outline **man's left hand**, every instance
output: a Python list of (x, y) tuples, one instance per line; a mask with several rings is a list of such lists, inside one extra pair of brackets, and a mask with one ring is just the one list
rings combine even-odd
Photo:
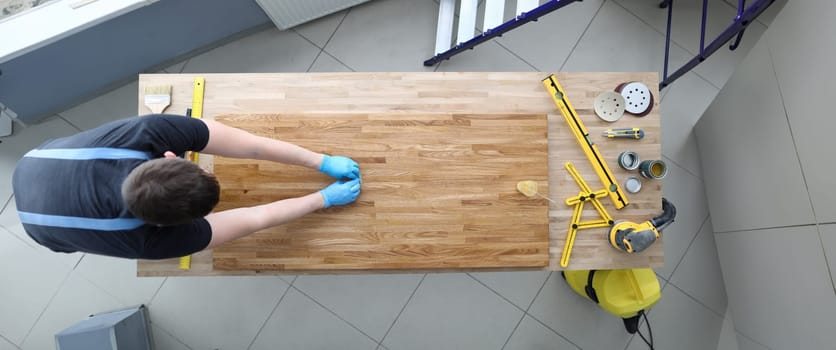
[(350, 179), (356, 179), (360, 177), (359, 165), (353, 160), (349, 158), (341, 156), (335, 156), (323, 155), (323, 160), (318, 170), (331, 176), (337, 179), (349, 178)]

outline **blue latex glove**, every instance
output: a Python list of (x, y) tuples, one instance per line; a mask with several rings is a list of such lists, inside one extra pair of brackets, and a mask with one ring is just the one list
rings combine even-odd
[(339, 180), (333, 183), (324, 189), (320, 191), (324, 199), (325, 204), (325, 208), (335, 205), (345, 205), (355, 201), (359, 195), (361, 184), (360, 178), (352, 180)]
[(353, 160), (347, 157), (323, 155), (323, 159), (319, 171), (327, 174), (337, 179), (349, 178), (350, 179), (356, 179), (360, 177), (359, 165)]

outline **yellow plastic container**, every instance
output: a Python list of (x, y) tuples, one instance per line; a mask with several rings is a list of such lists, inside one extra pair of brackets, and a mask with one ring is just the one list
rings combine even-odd
[(651, 269), (624, 269), (622, 270), (584, 270), (564, 271), (563, 276), (571, 288), (580, 295), (597, 303), (603, 309), (610, 313), (623, 319), (628, 332), (634, 333), (638, 325), (638, 317), (640, 312), (649, 309), (661, 299), (661, 288), (656, 275)]

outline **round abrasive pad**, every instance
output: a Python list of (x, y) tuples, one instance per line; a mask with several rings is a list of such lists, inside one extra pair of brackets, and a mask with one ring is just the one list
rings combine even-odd
[(610, 122), (614, 122), (621, 118), (625, 110), (625, 102), (624, 98), (621, 94), (614, 92), (608, 92), (610, 91), (599, 94), (594, 101), (594, 109), (597, 116), (606, 121)]
[(630, 82), (628, 83), (624, 83), (618, 86), (615, 91), (619, 92), (624, 98), (626, 103), (625, 108), (626, 112), (639, 116), (643, 116), (649, 113), (652, 108), (654, 101), (653, 97), (646, 85), (639, 82)]

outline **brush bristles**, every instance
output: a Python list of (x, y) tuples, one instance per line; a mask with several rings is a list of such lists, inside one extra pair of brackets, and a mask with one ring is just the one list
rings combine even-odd
[(143, 92), (147, 95), (170, 95), (172, 89), (172, 85), (161, 85), (157, 86), (146, 86)]

